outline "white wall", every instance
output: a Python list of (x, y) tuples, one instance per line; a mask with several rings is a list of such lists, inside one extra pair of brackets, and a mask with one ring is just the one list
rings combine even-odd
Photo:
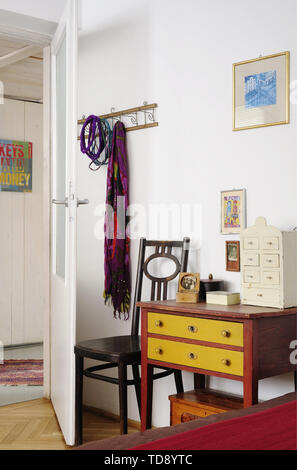
[(1, 219), (0, 244), (0, 339), (5, 345), (42, 342), (43, 336), (44, 302), (43, 269), (43, 234), (42, 229), (43, 207), (43, 149), (42, 145), (43, 105), (11, 100), (6, 100), (0, 107), (0, 139), (28, 141), (33, 143), (33, 193), (18, 193), (0, 192), (0, 215)]
[[(220, 190), (246, 187), (248, 224), (253, 224), (256, 216), (265, 215), (271, 224), (287, 229), (297, 226), (297, 188), (296, 184), (297, 168), (296, 160), (297, 140), (296, 105), (292, 106), (291, 124), (232, 133), (232, 63), (243, 60), (287, 50), (291, 51), (291, 80), (297, 79), (297, 6), (295, 0), (251, 0), (247, 2), (240, 0), (208, 0), (152, 0), (130, 1), (124, 9), (122, 0), (115, 0), (106, 11), (106, 3), (100, 0), (84, 0), (82, 4), (83, 34), (80, 40), (79, 61), (79, 114), (107, 113), (113, 105), (118, 109), (139, 105), (145, 100), (159, 103), (157, 115), (160, 124), (159, 128), (128, 134), (131, 181), (131, 202), (147, 205), (153, 203), (202, 204), (201, 249), (192, 253), (190, 269), (199, 270), (204, 278), (211, 272), (217, 277), (226, 280), (228, 288), (238, 290), (240, 286), (240, 274), (225, 272), (225, 240), (239, 237), (225, 237), (219, 234), (220, 214)], [(103, 242), (95, 239), (94, 228), (98, 220), (94, 213), (96, 206), (105, 202), (106, 170), (93, 174), (89, 171), (87, 158), (78, 153), (79, 177), (79, 197), (89, 197), (92, 205), (79, 211), (78, 234), (78, 340), (129, 333), (130, 324), (114, 320), (111, 309), (104, 306), (102, 294), (104, 284), (103, 265)], [(117, 389), (111, 385), (87, 381), (85, 403), (117, 413), (118, 408)], [(154, 425), (166, 425), (169, 421), (168, 394), (176, 392), (172, 379), (155, 383)], [(294, 390), (291, 375), (261, 381), (259, 399), (265, 399)], [(241, 383), (212, 378), (210, 382), (212, 387), (240, 394), (242, 390)], [(129, 418), (138, 419), (134, 390), (129, 395)], [(135, 274), (138, 242), (132, 242), (133, 278)], [(184, 374), (186, 388), (192, 388), (192, 375)], [(175, 230), (171, 238), (188, 234)], [(201, 237), (198, 229), (196, 239)]]

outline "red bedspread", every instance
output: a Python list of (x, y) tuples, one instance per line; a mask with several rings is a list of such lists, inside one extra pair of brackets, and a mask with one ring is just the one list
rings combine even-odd
[(296, 400), (289, 403), (264, 411), (255, 414), (237, 418), (209, 425), (199, 429), (176, 435), (136, 447), (130, 450), (297, 450), (297, 402)]

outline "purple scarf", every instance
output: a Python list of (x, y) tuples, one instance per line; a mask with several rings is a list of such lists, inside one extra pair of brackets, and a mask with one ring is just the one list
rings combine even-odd
[(126, 212), (129, 204), (128, 187), (128, 162), (126, 150), (126, 132), (123, 123), (117, 122), (114, 127), (113, 136), (112, 151), (108, 167), (106, 208), (105, 227), (105, 287), (104, 296), (106, 304), (110, 302), (113, 305), (115, 318), (121, 318), (123, 314), (125, 321), (129, 318), (130, 303), (131, 297), (130, 262), (130, 240), (127, 234), (127, 225), (129, 221)]

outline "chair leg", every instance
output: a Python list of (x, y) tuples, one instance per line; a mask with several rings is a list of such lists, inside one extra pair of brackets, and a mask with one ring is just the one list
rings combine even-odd
[(175, 370), (174, 373), (176, 387), (177, 393), (183, 393), (184, 391), (182, 376), (182, 371), (178, 370)]
[(75, 404), (75, 417), (76, 435), (75, 440), (77, 446), (82, 445), (83, 441), (83, 378), (84, 358), (80, 356), (76, 355), (76, 390), (75, 397), (76, 395)]
[(127, 415), (128, 411), (127, 406), (127, 365), (125, 364), (119, 364), (119, 392), (120, 414), (120, 431), (121, 435), (124, 434), (128, 434), (128, 420)]
[(204, 375), (200, 374), (198, 374), (194, 373), (194, 389), (196, 390), (205, 389), (206, 387), (206, 377)]
[(135, 384), (135, 388), (136, 396), (139, 410), (140, 418), (141, 416), (141, 388), (140, 379), (139, 366), (138, 364), (134, 364), (132, 365), (133, 375), (133, 379), (138, 382)]

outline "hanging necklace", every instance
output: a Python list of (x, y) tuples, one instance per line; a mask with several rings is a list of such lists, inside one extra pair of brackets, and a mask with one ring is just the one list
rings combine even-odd
[[(89, 157), (92, 161), (88, 167), (93, 171), (98, 171), (103, 165), (107, 165), (111, 154), (112, 146), (112, 132), (109, 123), (106, 119), (100, 119), (98, 116), (90, 115), (86, 120), (83, 126), (80, 137), (81, 147), (81, 152)], [(103, 159), (100, 158), (104, 151)]]

